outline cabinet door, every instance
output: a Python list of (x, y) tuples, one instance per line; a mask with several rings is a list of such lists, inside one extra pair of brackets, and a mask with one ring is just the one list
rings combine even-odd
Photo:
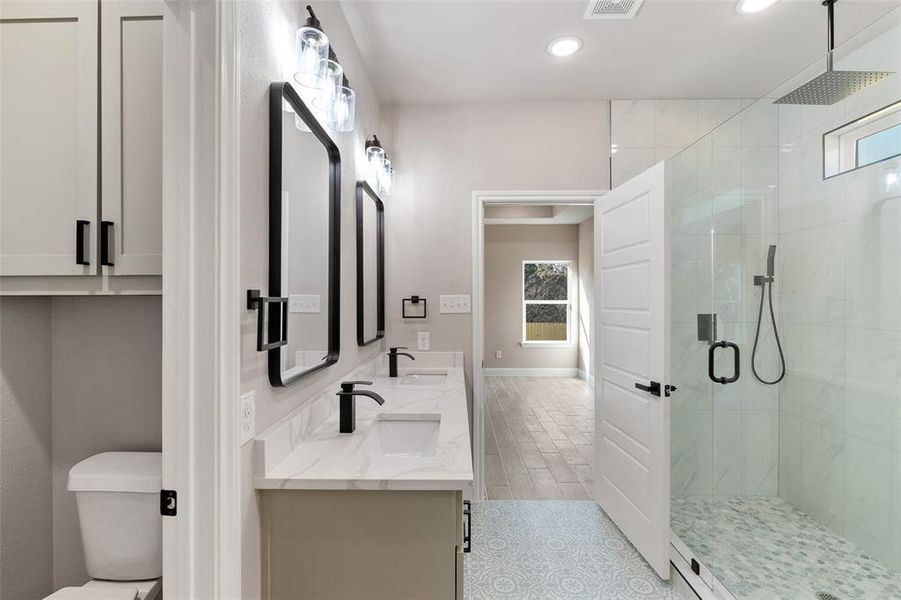
[(141, 0), (128, 2), (108, 1), (101, 2), (101, 44), (102, 220), (99, 237), (101, 264), (109, 275), (160, 275), (162, 271), (162, 116), (163, 0)]
[[(0, 5), (0, 275), (86, 275), (96, 273), (97, 163), (97, 60), (97, 1), (25, 1), (1, 0)], [(82, 252), (77, 251), (77, 241), (83, 235)]]

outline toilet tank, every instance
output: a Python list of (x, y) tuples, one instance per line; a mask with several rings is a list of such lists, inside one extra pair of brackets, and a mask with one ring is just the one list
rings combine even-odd
[(159, 497), (161, 486), (161, 452), (107, 452), (95, 455), (76, 464), (69, 472), (68, 489), (75, 493), (87, 570), (91, 578), (118, 581), (155, 579), (162, 576), (162, 562), (161, 519)]

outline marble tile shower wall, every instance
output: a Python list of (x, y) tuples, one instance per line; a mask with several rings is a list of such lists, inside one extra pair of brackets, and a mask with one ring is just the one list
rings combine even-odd
[(737, 99), (652, 99), (648, 100), (615, 100), (610, 102), (611, 116), (611, 185), (615, 187), (637, 175), (660, 161), (670, 158), (684, 148), (692, 144), (747, 106), (752, 101)]
[[(669, 184), (673, 218), (672, 256), (673, 314), (672, 347), (674, 382), (681, 387), (673, 399), (672, 426), (672, 484), (674, 496), (709, 495), (723, 496), (740, 495), (773, 496), (777, 494), (779, 433), (778, 389), (758, 383), (749, 373), (760, 288), (753, 287), (753, 275), (765, 272), (766, 245), (776, 242), (778, 195), (778, 111), (769, 102), (758, 102), (719, 126), (671, 159)], [(707, 376), (707, 342), (697, 340), (697, 317), (698, 313), (717, 313), (717, 339), (734, 341), (741, 347), (741, 379), (732, 385), (713, 384)], [(731, 353), (720, 351), (716, 366), (718, 375), (732, 373)], [(774, 352), (763, 350), (757, 362), (767, 374), (773, 370)], [(762, 343), (766, 348), (772, 341), (770, 328), (763, 328)]]
[[(789, 372), (781, 388), (779, 496), (855, 544), (862, 550), (893, 568), (901, 569), (901, 184), (901, 159), (894, 159), (824, 180), (822, 176), (822, 134), (901, 98), (901, 84), (897, 75), (832, 107), (784, 107), (780, 109), (779, 312)], [(874, 56), (850, 68), (901, 70), (901, 34), (896, 29)]]

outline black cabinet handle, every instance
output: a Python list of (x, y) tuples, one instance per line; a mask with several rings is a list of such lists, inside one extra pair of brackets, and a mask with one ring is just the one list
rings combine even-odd
[[(716, 383), (725, 384), (733, 383), (739, 379), (740, 375), (740, 350), (738, 345), (732, 342), (726, 341), (719, 341), (710, 345), (708, 353), (708, 374), (710, 379)], [(734, 364), (733, 375), (730, 377), (718, 377), (715, 373), (715, 356), (717, 348), (729, 348), (733, 350)]]
[(659, 397), (661, 394), (661, 385), (659, 382), (651, 381), (648, 385), (644, 385), (640, 383), (635, 383), (635, 388), (643, 391), (648, 392), (653, 395)]
[(463, 552), (467, 553), (471, 552), (471, 544), (472, 540), (471, 537), (472, 531), (471, 508), (471, 501), (463, 500), (464, 508), (463, 514), (466, 516), (466, 522), (464, 526), (464, 532), (463, 539), (464, 545)]
[(100, 233), (101, 237), (100, 242), (100, 263), (104, 266), (114, 266), (115, 263), (111, 260), (111, 257), (114, 253), (114, 249), (110, 247), (113, 240), (113, 231), (114, 223), (110, 221), (101, 221), (101, 228)]
[(90, 263), (88, 256), (90, 252), (89, 239), (88, 234), (90, 226), (90, 221), (86, 220), (76, 220), (76, 264), (81, 265), (89, 265)]
[[(288, 297), (262, 297), (259, 289), (252, 289), (247, 291), (247, 310), (257, 310), (257, 351), (267, 351), (287, 345), (288, 301)], [(281, 311), (273, 314), (272, 308), (269, 309), (270, 331), (271, 336), (273, 330), (281, 335), (279, 340), (265, 342), (264, 323), (266, 319), (266, 306), (272, 304), (281, 305)]]

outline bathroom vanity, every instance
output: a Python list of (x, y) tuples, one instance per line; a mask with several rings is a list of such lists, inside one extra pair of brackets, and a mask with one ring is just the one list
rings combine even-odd
[(339, 434), (337, 383), (307, 405), (259, 436), (255, 443), (255, 486), (261, 491), (264, 598), (454, 599), (463, 597), (464, 517), (463, 494), (472, 490), (472, 466), (468, 415), (461, 353), (422, 353), (396, 378), (389, 378), (385, 356), (345, 377), (373, 381), (367, 388), (385, 399), (383, 406), (364, 396), (357, 399), (355, 433)]

